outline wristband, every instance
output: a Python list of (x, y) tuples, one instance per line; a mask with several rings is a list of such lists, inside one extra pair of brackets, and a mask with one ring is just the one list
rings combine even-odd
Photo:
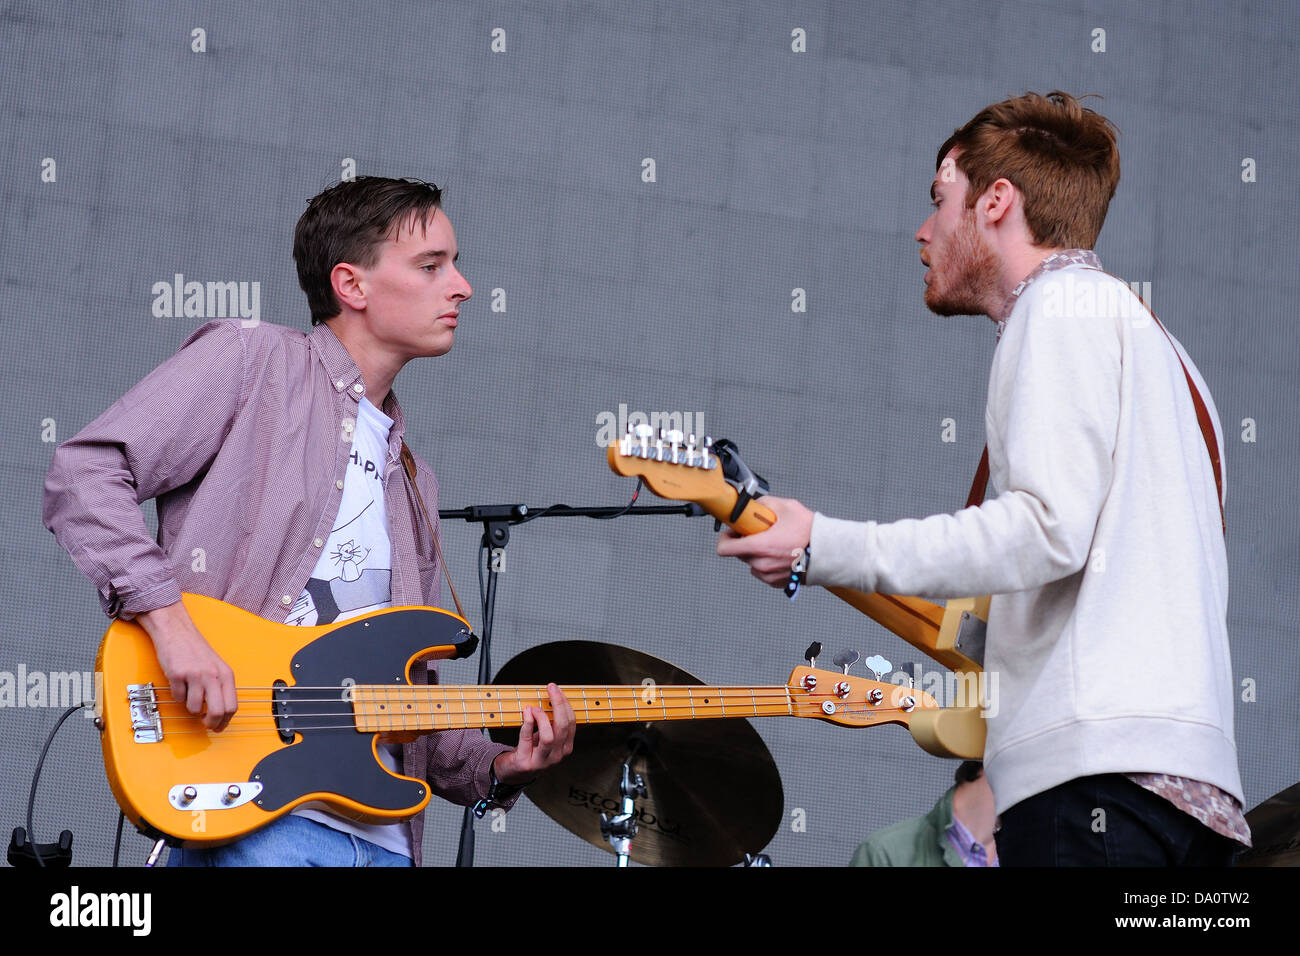
[(810, 560), (810, 546), (806, 546), (802, 551), (794, 551), (792, 555), (791, 573), (783, 591), (791, 601), (797, 596), (801, 584), (806, 578)]
[(502, 783), (495, 774), (495, 758), (489, 764), (490, 787), (486, 798), (480, 800), (473, 805), (472, 809), (476, 818), (482, 818), (490, 808), (500, 807), (507, 801), (519, 794), (532, 780), (526, 782), (522, 784), (510, 785)]

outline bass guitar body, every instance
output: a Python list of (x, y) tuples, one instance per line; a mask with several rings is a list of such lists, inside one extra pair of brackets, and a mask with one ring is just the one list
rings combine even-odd
[(108, 781), (121, 808), (141, 831), (187, 845), (214, 845), (232, 841), (310, 801), (324, 801), (335, 812), (365, 822), (393, 822), (420, 812), (431, 798), (427, 782), (390, 773), (377, 759), (378, 734), (358, 732), (350, 692), (355, 685), (409, 687), (408, 671), (417, 660), (465, 657), (478, 643), (466, 622), (452, 613), (432, 608), (394, 608), (321, 627), (297, 627), (272, 623), (230, 604), (188, 593), (183, 600), (192, 618), (237, 676), (239, 707), (226, 730), (213, 734), (173, 696), (147, 633), (134, 622), (115, 620), (103, 638), (96, 663), (101, 680), (96, 709)]

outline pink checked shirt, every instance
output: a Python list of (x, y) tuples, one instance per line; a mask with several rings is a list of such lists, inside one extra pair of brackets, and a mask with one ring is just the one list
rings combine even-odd
[[(333, 331), (324, 323), (308, 333), (263, 322), (246, 328), (239, 320), (218, 320), (197, 329), (177, 352), (55, 452), (46, 480), (43, 520), (80, 570), (96, 585), (105, 614), (126, 618), (177, 602), (183, 590), (215, 597), (281, 623), (307, 583), (338, 512), (363, 384), (361, 372)], [(438, 605), (441, 576), (432, 542), (402, 473), (400, 450), (406, 423), (394, 393), (389, 394), (381, 410), (393, 420), (383, 477), (392, 551), (391, 599), (394, 605)], [(507, 747), (489, 742), (477, 731), (451, 731), (425, 736), (403, 747), (403, 767), (427, 780), (435, 794), (465, 806), (487, 796), (490, 762)], [(437, 528), (438, 486), (431, 468), (417, 456), (417, 483)], [(140, 503), (155, 497), (160, 529), (156, 540), (147, 530)], [(416, 866), (420, 864), (421, 817), (412, 819)]]

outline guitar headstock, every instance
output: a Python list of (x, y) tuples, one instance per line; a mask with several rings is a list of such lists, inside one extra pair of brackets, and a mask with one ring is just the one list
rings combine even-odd
[(936, 710), (940, 706), (933, 697), (917, 688), (873, 680), (855, 675), (800, 666), (793, 670), (787, 683), (794, 709), (794, 716), (817, 718), (850, 727), (863, 727), (886, 723), (909, 725), (913, 714), (920, 710)]
[[(749, 499), (739, 517), (732, 517), (740, 492), (724, 472), (724, 460), (714, 453), (714, 442), (706, 437), (703, 444), (697, 444), (696, 437), (677, 430), (661, 430), (657, 433), (648, 425), (629, 426), (628, 434), (607, 448), (607, 460), (612, 470), (621, 476), (641, 478), (653, 493), (662, 498), (696, 503), (712, 516), (746, 534), (764, 530), (775, 523), (775, 515), (768, 509)], [(741, 485), (754, 498), (766, 491), (766, 486), (742, 464)], [(720, 441), (717, 446), (719, 450), (734, 449), (734, 445)]]

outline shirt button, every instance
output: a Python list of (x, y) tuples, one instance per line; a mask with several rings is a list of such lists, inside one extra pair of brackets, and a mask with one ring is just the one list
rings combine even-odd
[(350, 433), (354, 430), (354, 420), (350, 419), (344, 419), (342, 425), (344, 431)]
[(315, 538), (313, 543), (315, 547), (319, 549), (319, 548), (323, 547), (323, 541), (320, 537)]
[(344, 484), (343, 480), (337, 480), (336, 483), (336, 487), (340, 490), (344, 489)]
[(288, 606), (293, 603), (292, 597), (289, 595), (284, 595), (281, 600), (283, 605)]
[(364, 385), (361, 383), (356, 383), (353, 387), (354, 391), (358, 394), (364, 393)]
[(346, 383), (342, 380), (337, 380), (335, 386), (337, 391), (342, 391), (346, 387)]

